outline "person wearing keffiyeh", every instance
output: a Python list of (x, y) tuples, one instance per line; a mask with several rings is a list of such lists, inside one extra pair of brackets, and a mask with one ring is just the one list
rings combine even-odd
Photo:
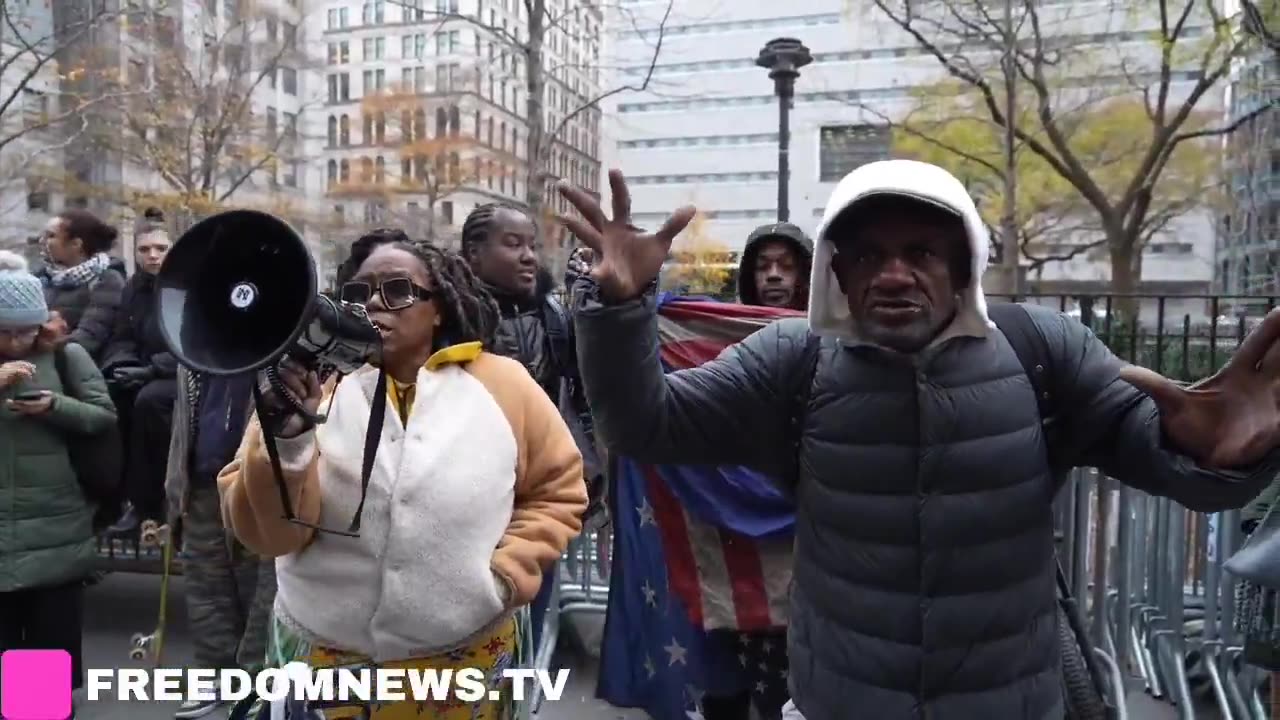
[(112, 257), (108, 254), (114, 245), (118, 234), (116, 230), (86, 210), (73, 208), (64, 211), (49, 221), (42, 239), (46, 265), (34, 274), (42, 280), (46, 301), (50, 309), (61, 314), (71, 331), (70, 340), (86, 350), (98, 362), (111, 338), (125, 283), (125, 276), (112, 267)]

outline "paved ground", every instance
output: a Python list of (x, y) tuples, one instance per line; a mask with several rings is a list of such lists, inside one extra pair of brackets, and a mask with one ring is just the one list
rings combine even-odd
[[(143, 667), (142, 663), (129, 660), (129, 638), (134, 633), (150, 629), (154, 625), (159, 583), (157, 576), (114, 574), (89, 590), (86, 601), (86, 667)], [(599, 619), (583, 622), (576, 635), (583, 641), (571, 640), (562, 643), (561, 664), (574, 670), (562, 701), (544, 704), (539, 720), (644, 720), (644, 713), (614, 708), (594, 698), (595, 664), (588, 653), (581, 651), (582, 643), (591, 646), (598, 642)], [(127, 703), (108, 701), (85, 704), (77, 716), (82, 720), (168, 720), (176, 707), (175, 703)], [(166, 643), (165, 666), (180, 667), (191, 661), (190, 641), (185, 628), (185, 614), (179, 601), (170, 618), (170, 636)], [(1135, 692), (1129, 703), (1129, 720), (1171, 720), (1178, 715), (1172, 706)], [(1197, 720), (1216, 720), (1217, 715), (1202, 711), (1196, 713)], [(179, 578), (172, 589), (180, 599), (183, 585)], [(221, 713), (208, 716), (212, 720), (221, 720), (226, 716)]]

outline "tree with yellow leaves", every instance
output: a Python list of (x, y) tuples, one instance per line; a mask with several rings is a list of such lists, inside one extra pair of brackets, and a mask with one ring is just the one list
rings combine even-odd
[(236, 206), (271, 205), (282, 187), (298, 187), (304, 153), (297, 114), (255, 108), (254, 92), (279, 87), (287, 94), (300, 94), (298, 79), (311, 63), (298, 36), (298, 24), (285, 21), (270, 8), (258, 6), (250, 0), (223, 4), (231, 12), (197, 14), (198, 27), (180, 27), (173, 16), (156, 11), (135, 22), (129, 30), (154, 47), (154, 54), (132, 57), (124, 84), (150, 83), (155, 91), (126, 98), (98, 117), (96, 141), (103, 150), (120, 154), (139, 181), (120, 187), (91, 189), (134, 207), (155, 206), (165, 210), (180, 230), (202, 216), (223, 209), (235, 195)]
[[(999, 229), (1006, 203), (1004, 128), (992, 121), (980, 98), (961, 82), (949, 81), (917, 90), (915, 108), (892, 123), (894, 154), (943, 166), (967, 185), (988, 225)], [(1074, 185), (1043, 158), (1020, 144), (1015, 147), (1016, 177), (1014, 203), (1019, 251), (1032, 274), (1049, 264), (1107, 249), (1108, 239), (1101, 217)], [(1140, 100), (1120, 96), (1091, 103), (1075, 110), (1067, 145), (1108, 198), (1122, 194), (1137, 169), (1153, 126)], [(1222, 203), (1217, 148), (1201, 141), (1178, 144), (1157, 181), (1148, 206), (1132, 237), (1139, 249), (1186, 213)], [(1191, 127), (1207, 126), (1211, 119), (1206, 116), (1189, 120)], [(1034, 98), (1025, 97), (1022, 113), (1034, 112)]]
[(675, 241), (671, 251), (671, 259), (662, 274), (661, 283), (663, 289), (684, 294), (721, 297), (732, 292), (726, 289), (734, 276), (736, 266), (733, 254), (726, 245), (710, 236), (704, 213), (697, 213), (687, 227)]
[[(1215, 0), (1119, 0), (1107, 3), (1044, 3), (1039, 0), (1012, 0), (994, 6), (965, 0), (872, 0), (875, 19), (886, 22), (894, 32), (905, 33), (924, 56), (930, 58), (965, 90), (965, 101), (942, 97), (942, 103), (974, 109), (970, 116), (1011, 131), (1017, 150), (1015, 181), (1026, 166), (1044, 168), (1017, 189), (1032, 191), (1033, 201), (1018, 200), (1014, 207), (1027, 208), (1040, 193), (1036, 183), (1067, 190), (1092, 212), (1109, 256), (1111, 290), (1120, 294), (1135, 293), (1142, 276), (1143, 245), (1150, 236), (1153, 210), (1163, 205), (1170, 186), (1165, 173), (1176, 176), (1185, 162), (1197, 177), (1196, 145), (1221, 143), (1222, 137), (1272, 107), (1269, 103), (1228, 123), (1211, 123), (1212, 103), (1237, 61), (1258, 45), (1257, 38), (1239, 31), (1237, 19), (1224, 15)], [(1108, 119), (1120, 123), (1107, 138)], [(938, 111), (924, 114), (936, 120), (945, 116)], [(1035, 162), (1021, 160), (1021, 155), (1035, 156)]]
[[(463, 133), (457, 98), (437, 97), (416, 91), (413, 87), (401, 87), (365, 96), (360, 105), (360, 121), (367, 153), (354, 159), (330, 160), (326, 169), (329, 195), (377, 202), (394, 216), (400, 200), (415, 203), (425, 224), (423, 234), (434, 242), (447, 244), (448, 228), (439, 227), (436, 212), (440, 203), (464, 188), (480, 191), (502, 188), (517, 174), (518, 161), (507, 147), (505, 135), (495, 140), (493, 117), (488, 118), (488, 133)], [(328, 120), (331, 145), (347, 144), (342, 117)]]

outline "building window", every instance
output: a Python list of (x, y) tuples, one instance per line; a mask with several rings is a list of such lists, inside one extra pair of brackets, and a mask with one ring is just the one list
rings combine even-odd
[(291, 96), (296, 96), (298, 92), (297, 83), (297, 73), (295, 69), (287, 67), (280, 67), (281, 81), (283, 92)]
[(887, 126), (881, 125), (858, 124), (854, 125), (825, 126), (820, 129), (819, 146), (820, 161), (819, 178), (820, 182), (837, 182), (854, 169), (870, 162), (890, 159), (891, 133)]
[(348, 73), (341, 73), (328, 75), (328, 95), (330, 103), (346, 102), (350, 101), (350, 79)]

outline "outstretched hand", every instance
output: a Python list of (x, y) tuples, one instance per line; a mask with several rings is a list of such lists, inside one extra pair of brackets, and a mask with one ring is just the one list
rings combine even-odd
[(590, 273), (606, 299), (612, 302), (621, 302), (638, 297), (659, 274), (668, 257), (672, 241), (691, 221), (697, 211), (690, 205), (675, 211), (656, 232), (647, 233), (631, 224), (631, 200), (624, 176), (617, 169), (609, 171), (609, 179), (613, 217), (607, 219), (600, 203), (583, 189), (563, 183), (558, 186), (559, 193), (581, 213), (582, 218), (562, 216), (558, 220), (592, 250), (595, 257)]
[(1246, 467), (1259, 461), (1280, 444), (1280, 341), (1280, 308), (1271, 311), (1257, 328), (1247, 337), (1224, 367), (1212, 377), (1184, 388), (1147, 368), (1128, 366), (1121, 370), (1121, 378), (1149, 395), (1158, 407), (1163, 430), (1176, 447), (1205, 467), (1223, 469)]

